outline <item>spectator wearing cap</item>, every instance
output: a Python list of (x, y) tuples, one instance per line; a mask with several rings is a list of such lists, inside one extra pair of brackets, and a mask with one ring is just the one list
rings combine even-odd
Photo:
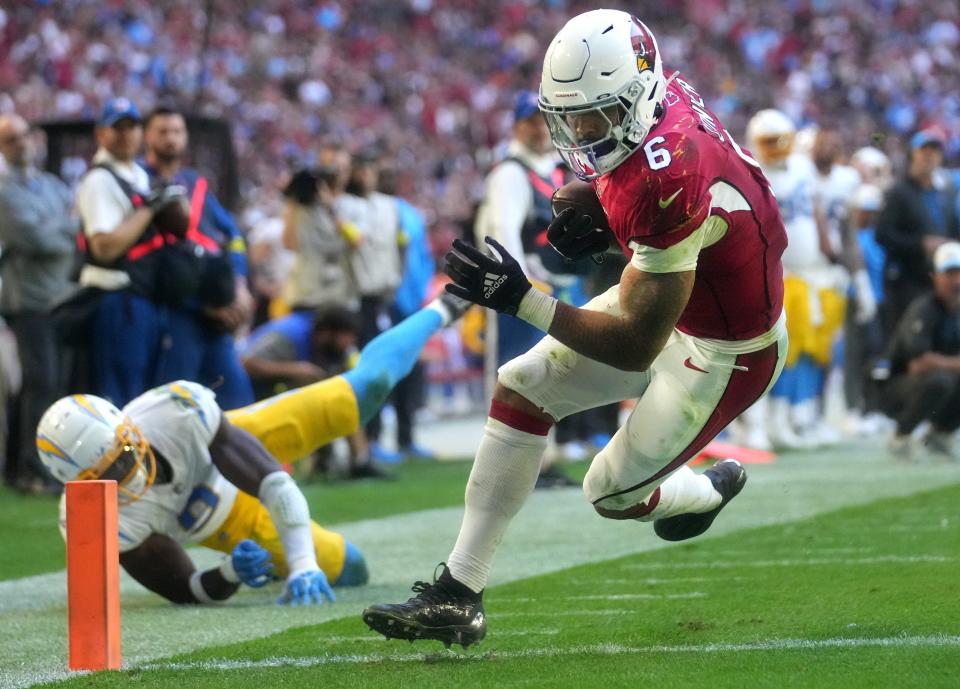
[(22, 375), (22, 387), (18, 401), (19, 441), (12, 450), (5, 468), (6, 480), (19, 490), (36, 490), (52, 484), (37, 456), (33, 438), (37, 424), (44, 410), (63, 394), (62, 352), (50, 320), (51, 307), (69, 293), (78, 222), (72, 210), (72, 199), (69, 189), (58, 177), (35, 168), (28, 122), (16, 115), (0, 116), (0, 151), (9, 170), (0, 183), (0, 242), (2, 246), (0, 308), (16, 339)]
[(83, 231), (80, 242), (85, 261), (80, 274), (80, 283), (95, 302), (89, 325), (89, 362), (93, 379), (90, 386), (94, 391), (121, 406), (155, 383), (154, 374), (162, 343), (163, 306), (166, 296), (158, 291), (162, 279), (174, 276), (162, 259), (165, 245), (174, 233), (158, 225), (159, 214), (185, 202), (184, 189), (171, 185), (151, 192), (148, 172), (136, 162), (143, 136), (141, 116), (134, 103), (125, 98), (115, 98), (106, 103), (98, 120), (95, 132), (98, 148), (91, 167), (78, 186), (76, 200)]
[(247, 259), (245, 242), (232, 216), (218, 201), (207, 179), (196, 170), (183, 164), (188, 151), (188, 136), (186, 120), (178, 110), (163, 105), (150, 112), (144, 124), (144, 164), (154, 188), (170, 185), (182, 185), (190, 202), (186, 234), (178, 240), (187, 249), (198, 254), (197, 264), (202, 276), (193, 294), (185, 295), (180, 305), (171, 305), (166, 312), (165, 343), (156, 365), (155, 382), (160, 384), (180, 379), (195, 381), (216, 388), (219, 402), (225, 408), (238, 408), (254, 402), (253, 389), (236, 351), (233, 333), (250, 322), (255, 304), (247, 286)]
[[(523, 90), (516, 96), (513, 112), (512, 136), (507, 146), (505, 157), (495, 165), (486, 177), (484, 194), (474, 227), (477, 246), (485, 246), (483, 240), (486, 235), (495, 238), (516, 258), (527, 276), (549, 285), (553, 276), (544, 266), (541, 256), (547, 255), (538, 244), (538, 239), (552, 220), (551, 198), (553, 193), (564, 181), (545, 121), (539, 111), (537, 93)], [(486, 371), (494, 373), (498, 367), (527, 350), (543, 336), (542, 332), (515, 318), (501, 314), (488, 318)], [(552, 252), (552, 248), (544, 242), (546, 250)]]
[(960, 243), (950, 241), (941, 244), (933, 254), (932, 291), (917, 298), (911, 303), (896, 329), (888, 351), (890, 378), (882, 385), (882, 410), (897, 422), (897, 428), (889, 447), (892, 453), (904, 459), (916, 458), (916, 451), (911, 434), (922, 421), (930, 421), (931, 428), (924, 441), (928, 451), (942, 458), (956, 459), (953, 447), (953, 435), (960, 426)]
[(918, 296), (930, 289), (929, 259), (942, 243), (960, 238), (960, 231), (954, 200), (955, 192), (949, 182), (934, 182), (943, 178), (934, 175), (943, 161), (945, 141), (943, 134), (934, 128), (918, 131), (911, 139), (909, 163), (905, 177), (893, 185), (886, 193), (883, 206), (877, 221), (876, 239), (887, 251), (885, 274), (885, 325), (890, 329), (898, 322), (909, 304)]

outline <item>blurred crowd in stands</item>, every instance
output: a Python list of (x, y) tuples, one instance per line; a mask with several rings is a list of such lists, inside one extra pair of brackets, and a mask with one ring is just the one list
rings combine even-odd
[[(470, 215), (485, 169), (510, 128), (509, 113), (515, 91), (536, 88), (544, 46), (566, 19), (595, 5), (585, 2), (501, 0), (359, 0), (355, 1), (231, 0), (149, 2), (142, 0), (118, 2), (13, 0), (0, 8), (0, 111), (15, 109), (28, 120), (94, 117), (106, 98), (123, 93), (146, 111), (171, 96), (183, 110), (230, 119), (240, 156), (245, 200), (276, 194), (292, 159), (312, 165), (318, 141), (348, 142), (355, 150), (374, 144), (405, 173), (397, 181), (397, 192), (427, 212), (427, 217), (461, 221)], [(639, 14), (656, 33), (668, 69), (681, 69), (732, 132), (742, 132), (751, 114), (774, 103), (800, 124), (833, 118), (845, 141), (865, 144), (892, 134), (889, 152), (898, 164), (904, 151), (897, 138), (935, 121), (947, 130), (948, 158), (960, 151), (960, 8), (953, 0), (863, 0), (763, 2), (756, 1), (690, 0), (681, 3), (611, 4)]]
[[(187, 338), (213, 350), (236, 337), (246, 377), (235, 404), (344, 370), (355, 348), (416, 309), (437, 286), (435, 263), (455, 236), (472, 237), (476, 214), (491, 192), (484, 178), (500, 163), (533, 146), (516, 127), (537, 112), (521, 94), (536, 88), (545, 44), (567, 18), (594, 6), (583, 2), (428, 0), (170, 2), (65, 0), (61, 2), (15, 0), (0, 7), (0, 116), (8, 116), (0, 138), (18, 129), (13, 114), (31, 123), (86, 120), (111, 129), (118, 96), (134, 104), (125, 119), (150, 126), (146, 113), (203, 115), (228, 121), (239, 162), (240, 204), (222, 213), (199, 228), (232, 262), (229, 293), (216, 303), (184, 306), (199, 329)], [(816, 159), (813, 138), (817, 127), (832, 134), (834, 151), (822, 177), (836, 164), (857, 168), (836, 233), (873, 229), (886, 204), (907, 204), (893, 180), (911, 172), (919, 151), (935, 148), (942, 154), (924, 183), (937, 192), (914, 209), (913, 225), (869, 246), (876, 234), (866, 233), (853, 258), (829, 255), (848, 276), (836, 286), (842, 298), (850, 296), (852, 328), (875, 318), (889, 336), (908, 305), (905, 290), (896, 289), (897, 315), (876, 310), (886, 283), (912, 286), (910, 296), (928, 294), (939, 273), (955, 270), (949, 255), (933, 260), (941, 240), (958, 239), (956, 179), (950, 168), (960, 163), (960, 5), (950, 0), (861, 0), (781, 2), (693, 0), (642, 7), (612, 3), (640, 15), (658, 37), (668, 74), (680, 68), (737, 139), (744, 143), (748, 120), (764, 108), (775, 107), (795, 125), (797, 151)], [(454, 398), (465, 407), (480, 403), (479, 385), (468, 385), (481, 359), (483, 327), (468, 320), (463, 336), (445, 335), (425, 354), (436, 381), (460, 388)], [(176, 200), (171, 185), (184, 186), (185, 208), (196, 193), (197, 174), (176, 164), (165, 176), (147, 137), (147, 150), (136, 151), (151, 193), (145, 200), (157, 212)], [(415, 411), (424, 404), (424, 368), (394, 395), (400, 455), (431, 455), (414, 440)], [(22, 306), (0, 299), (10, 330), (0, 337), (35, 342), (34, 329), (67, 289), (57, 282), (46, 299)], [(61, 200), (59, 238), (73, 240), (81, 225), (71, 202), (83, 170), (60, 170), (68, 186), (24, 175), (18, 182)], [(60, 381), (27, 382), (44, 365), (36, 362), (5, 376), (4, 386), (29, 392), (16, 408), (24, 430)], [(349, 474), (360, 477), (383, 473), (374, 460), (400, 458), (379, 444), (376, 424), (351, 440)], [(842, 366), (842, 356), (831, 346), (813, 397), (822, 419), (829, 371)], [(859, 385), (844, 396), (860, 422), (880, 408)], [(573, 444), (603, 443), (615, 421), (586, 427)], [(864, 261), (873, 271), (873, 315), (856, 281)], [(910, 415), (895, 429), (894, 440), (902, 445), (920, 422), (915, 401)], [(871, 342), (856, 375), (883, 360), (883, 343)], [(746, 429), (739, 439), (761, 446), (828, 443), (777, 438), (756, 441)], [(37, 163), (42, 166), (43, 138), (31, 134)], [(0, 216), (0, 236), (5, 259), (16, 243), (4, 235)], [(0, 261), (5, 293), (14, 261)], [(21, 174), (9, 159), (0, 170), (10, 180)], [(23, 468), (28, 490), (43, 475)], [(884, 265), (884, 250), (907, 257)], [(953, 429), (934, 427), (937, 442)], [(807, 421), (792, 420), (799, 438)], [(569, 289), (572, 281), (560, 279), (554, 289)]]

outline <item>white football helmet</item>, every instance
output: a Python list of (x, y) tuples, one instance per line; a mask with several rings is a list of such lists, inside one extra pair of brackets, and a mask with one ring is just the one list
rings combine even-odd
[(546, 119), (554, 145), (563, 158), (581, 180), (591, 180), (613, 170), (635, 151), (661, 115), (667, 85), (655, 37), (642, 22), (626, 12), (605, 9), (587, 12), (571, 19), (552, 40), (545, 55), (540, 90), (539, 106)]
[(790, 118), (781, 111), (774, 109), (766, 109), (758, 112), (749, 120), (746, 130), (746, 136), (749, 148), (762, 165), (774, 165), (782, 163), (789, 156), (793, 149), (796, 135), (796, 127)]
[(55, 478), (62, 482), (97, 479), (117, 481), (120, 502), (131, 502), (140, 498), (153, 483), (156, 472), (156, 462), (153, 452), (137, 427), (115, 406), (105, 399), (92, 395), (72, 395), (56, 401), (43, 415), (38, 425), (36, 436), (36, 445), (40, 459)]
[(883, 189), (889, 186), (892, 179), (892, 167), (889, 158), (880, 150), (870, 145), (859, 149), (851, 156), (850, 163), (861, 175), (863, 182), (876, 185)]

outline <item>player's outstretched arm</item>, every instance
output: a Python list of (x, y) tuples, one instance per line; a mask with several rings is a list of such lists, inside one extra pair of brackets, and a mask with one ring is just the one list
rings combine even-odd
[(232, 424), (223, 416), (218, 430), (210, 446), (211, 458), (224, 477), (241, 490), (258, 498), (269, 513), (283, 545), (289, 571), (284, 593), (278, 602), (300, 605), (319, 604), (325, 599), (334, 601), (335, 597), (326, 576), (318, 566), (313, 540), (309, 510), (306, 499), (295, 483), (258, 439), (246, 431)]
[(144, 587), (174, 603), (181, 604), (195, 604), (226, 600), (238, 590), (239, 582), (229, 582), (219, 568), (198, 572), (187, 554), (177, 542), (167, 536), (153, 533), (138, 548), (120, 554), (120, 563), (127, 572)]

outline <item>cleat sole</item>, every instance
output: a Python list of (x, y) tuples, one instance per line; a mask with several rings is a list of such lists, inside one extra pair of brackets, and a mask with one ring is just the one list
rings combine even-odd
[(383, 613), (367, 613), (362, 616), (363, 621), (371, 630), (383, 635), (387, 639), (403, 639), (411, 642), (421, 640), (432, 640), (439, 641), (449, 649), (451, 645), (456, 644), (465, 649), (485, 638), (485, 628), (478, 634), (472, 629), (466, 629), (454, 627), (426, 627), (421, 625), (413, 624), (406, 620), (398, 620)]

